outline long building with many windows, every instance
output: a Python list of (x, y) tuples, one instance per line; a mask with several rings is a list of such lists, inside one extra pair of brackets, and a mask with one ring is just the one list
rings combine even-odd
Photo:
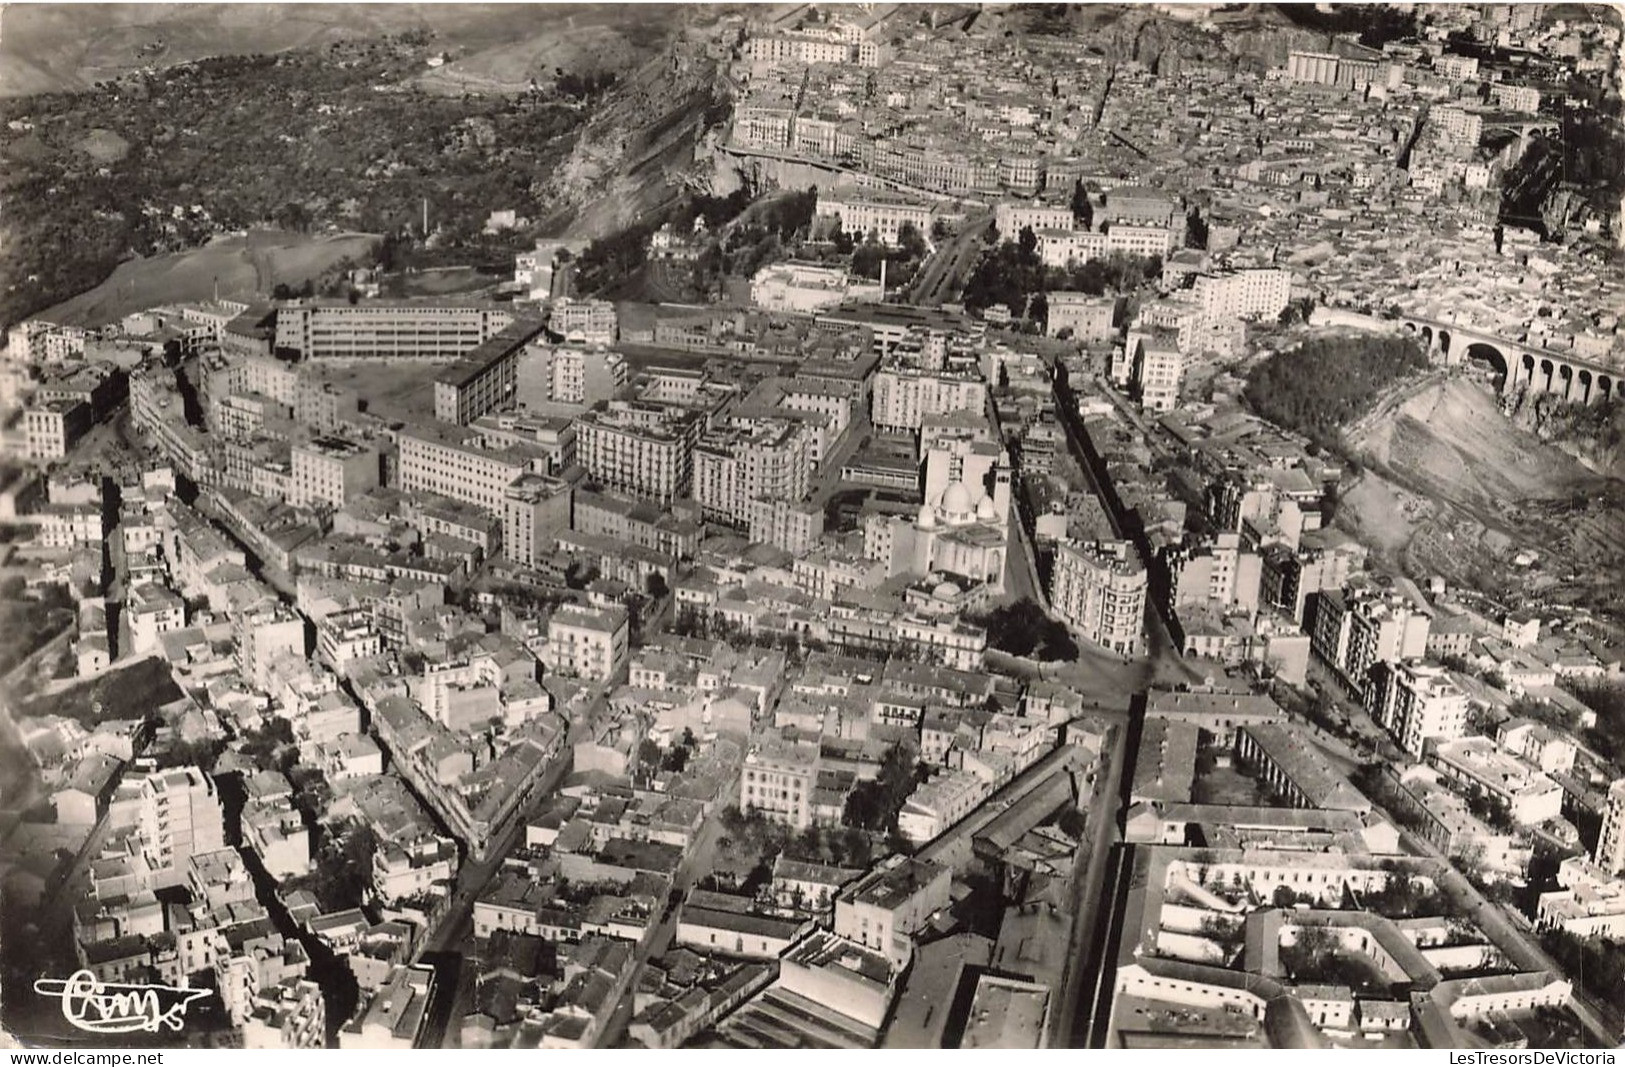
[(351, 303), (335, 301), (304, 301), (277, 308), (275, 348), (298, 353), (304, 359), (399, 359), (452, 360), (463, 357), (513, 323), (513, 313), (501, 308), (474, 306), (431, 306), (395, 303)]
[(434, 385), (435, 418), (443, 422), (465, 425), (484, 415), (513, 403), (516, 394), (520, 353), (545, 327), (539, 318), (527, 317), (518, 319), (470, 351), (468, 355), (439, 374)]
[(435, 493), (475, 505), (497, 514), (501, 511), (507, 487), (526, 472), (546, 473), (548, 455), (545, 449), (520, 441), (498, 451), (481, 446), (479, 433), (467, 429), (427, 425), (403, 430), (398, 437), (398, 476), (400, 489)]

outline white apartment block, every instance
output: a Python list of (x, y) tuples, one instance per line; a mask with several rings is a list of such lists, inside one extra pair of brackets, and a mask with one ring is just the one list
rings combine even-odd
[(613, 678), (628, 659), (628, 616), (622, 608), (591, 609), (562, 608), (549, 619), (545, 661), (548, 668), (561, 674), (591, 681), (604, 681)]
[(506, 487), (530, 467), (528, 458), (517, 451), (512, 455), (487, 451), (476, 444), (477, 434), (456, 431), (443, 433), (438, 427), (402, 430), (398, 438), (398, 474), (400, 489), (440, 494), (496, 512), (500, 510)]
[(961, 770), (951, 770), (939, 774), (934, 778), (917, 786), (899, 813), (898, 830), (914, 844), (922, 844), (932, 840), (966, 816), (985, 800), (991, 792), (989, 784), (974, 774)]
[(665, 505), (688, 494), (692, 481), (694, 453), (702, 422), (694, 413), (672, 411), (663, 407), (612, 402), (606, 411), (589, 411), (577, 421), (577, 457), (592, 478), (606, 489), (631, 495)]
[(771, 820), (783, 823), (798, 831), (813, 825), (812, 805), (819, 771), (820, 753), (818, 743), (810, 741), (790, 742), (776, 736), (753, 737), (748, 749), (740, 779), (740, 808), (742, 812), (760, 812)]
[(547, 323), (549, 331), (574, 343), (593, 345), (612, 345), (618, 338), (618, 317), (614, 303), (602, 300), (574, 300), (562, 298), (555, 302), (550, 310)]
[(1613, 877), (1625, 873), (1625, 779), (1615, 780), (1609, 790), (1601, 830), (1594, 855), (1596, 865)]
[(894, 365), (880, 370), (875, 376), (872, 397), (873, 423), (877, 428), (893, 432), (918, 430), (926, 416), (951, 414), (962, 411), (981, 413), (986, 409), (986, 383), (978, 377), (950, 372), (939, 372)]
[(1205, 318), (1214, 319), (1223, 317), (1273, 320), (1286, 308), (1290, 300), (1291, 274), (1285, 270), (1267, 268), (1238, 270), (1199, 276), (1195, 281), (1194, 290)]
[(131, 636), (131, 651), (138, 656), (161, 653), (160, 635), (182, 629), (185, 624), (185, 605), (180, 597), (162, 585), (147, 583), (135, 585), (128, 590), (126, 597), (126, 615)]
[(24, 425), (27, 455), (31, 460), (45, 461), (64, 458), (75, 443), (91, 429), (94, 419), (92, 408), (81, 400), (57, 399), (43, 402), (28, 409), (24, 414)]
[(1483, 119), (1481, 115), (1456, 105), (1445, 105), (1431, 110), (1428, 120), (1436, 124), (1450, 142), (1468, 146), (1478, 145), (1482, 135)]
[(186, 883), (191, 857), (225, 848), (224, 823), (220, 801), (213, 782), (194, 765), (149, 774), (137, 783), (137, 819), (144, 855), (154, 874), (154, 889)]
[(1037, 239), (1036, 252), (1046, 266), (1061, 268), (1087, 263), (1105, 257), (1109, 251), (1106, 233), (1066, 229), (1047, 229), (1034, 232)]
[(319, 438), (292, 447), (291, 454), (291, 479), (287, 502), (302, 508), (324, 503), (337, 511), (348, 501), (380, 485), (378, 454), (369, 446), (339, 438)]
[(748, 507), (748, 536), (751, 542), (770, 544), (796, 556), (808, 555), (818, 546), (824, 529), (824, 509), (818, 505), (782, 499), (766, 499), (758, 498), (751, 501)]
[(813, 466), (813, 434), (800, 422), (778, 419), (761, 419), (748, 429), (738, 428), (714, 433), (702, 438), (694, 450), (692, 494), (707, 519), (744, 526), (750, 521), (750, 504), (759, 499), (800, 502), (810, 489)]
[(572, 493), (570, 485), (558, 479), (528, 472), (517, 479), (505, 489), (502, 504), (502, 554), (509, 560), (534, 568), (555, 549), (557, 533), (570, 528)]
[(1451, 741), (1464, 736), (1467, 723), (1467, 696), (1451, 681), (1444, 669), (1415, 662), (1384, 662), (1373, 665), (1365, 696), (1366, 706), (1373, 719), (1396, 739), (1402, 749), (1414, 758), (1421, 758), (1427, 740)]
[(1147, 411), (1166, 412), (1177, 408), (1184, 367), (1184, 356), (1176, 345), (1164, 340), (1131, 334), (1128, 341), (1132, 355), (1133, 379), (1138, 388), (1142, 405)]
[(1500, 809), (1515, 823), (1522, 826), (1532, 826), (1560, 816), (1564, 790), (1557, 782), (1497, 748), (1488, 738), (1467, 736), (1432, 747), (1427, 755), (1428, 763), (1466, 792), (1479, 794)]
[(1085, 639), (1122, 655), (1136, 655), (1143, 646), (1145, 610), (1148, 584), (1146, 572), (1129, 542), (1082, 544), (1064, 540), (1057, 544), (1051, 587), (1051, 606), (1054, 613)]
[(1106, 254), (1119, 254), (1143, 257), (1165, 257), (1179, 246), (1180, 234), (1174, 227), (1152, 226), (1115, 222), (1108, 224), (1106, 230)]

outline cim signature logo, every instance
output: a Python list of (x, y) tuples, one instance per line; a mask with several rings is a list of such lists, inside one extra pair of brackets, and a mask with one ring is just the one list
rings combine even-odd
[(70, 1024), (83, 1031), (108, 1034), (144, 1031), (154, 1033), (165, 1027), (172, 1031), (182, 1030), (186, 1009), (194, 1001), (209, 995), (209, 990), (168, 987), (163, 985), (103, 983), (90, 970), (80, 970), (66, 980), (44, 978), (34, 981), (34, 991), (49, 997), (59, 997), (63, 1016)]

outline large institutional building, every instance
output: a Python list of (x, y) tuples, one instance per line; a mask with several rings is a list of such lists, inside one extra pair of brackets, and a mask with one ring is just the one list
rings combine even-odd
[(514, 317), (509, 310), (475, 306), (429, 306), (372, 302), (352, 305), (347, 302), (310, 301), (278, 307), (276, 318), (275, 348), (297, 353), (305, 359), (406, 359), (451, 360), (461, 358), (511, 324)]

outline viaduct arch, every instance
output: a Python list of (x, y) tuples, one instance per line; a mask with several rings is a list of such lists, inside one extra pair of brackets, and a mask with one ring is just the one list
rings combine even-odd
[(1401, 320), (1405, 329), (1417, 336), (1430, 355), (1441, 355), (1446, 364), (1457, 365), (1470, 358), (1486, 360), (1499, 370), (1501, 394), (1510, 395), (1525, 391), (1557, 395), (1569, 401), (1584, 404), (1604, 401), (1621, 395), (1621, 370), (1593, 360), (1508, 340), (1468, 328), (1428, 319), (1406, 317)]

